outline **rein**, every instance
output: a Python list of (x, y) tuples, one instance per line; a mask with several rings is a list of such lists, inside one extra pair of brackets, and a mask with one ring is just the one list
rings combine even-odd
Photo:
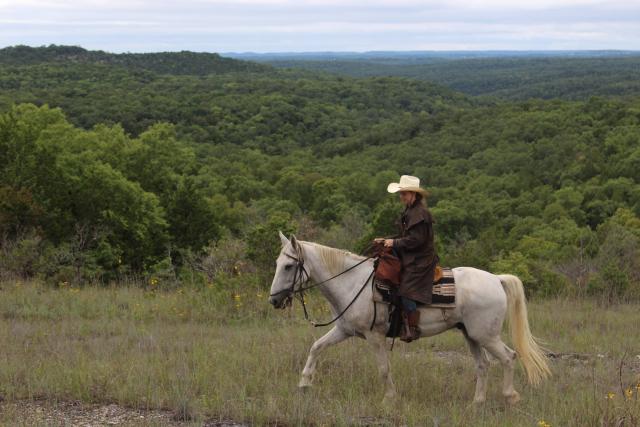
[(343, 316), (360, 295), (368, 283), (375, 273), (375, 267), (351, 302), (331, 321), (323, 323), (318, 323), (309, 319), (308, 313), (304, 297), (304, 292), (308, 290), (328, 282), (354, 269), (370, 259), (375, 257), (369, 256), (343, 271), (323, 281), (314, 283), (306, 287), (302, 286), (311, 279), (304, 265), (301, 248), (296, 247), (297, 257), (285, 253), (285, 255), (295, 261), (296, 268), (292, 282), (291, 287), (269, 295), (272, 296), (278, 295), (284, 292), (288, 292), (286, 304), (290, 304), (294, 296), (300, 301), (303, 308), (305, 319), (311, 323), (315, 327), (326, 326), (336, 321)]

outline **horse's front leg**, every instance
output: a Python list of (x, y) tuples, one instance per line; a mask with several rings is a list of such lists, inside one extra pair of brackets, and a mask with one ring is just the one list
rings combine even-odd
[(396, 388), (391, 374), (389, 357), (386, 346), (386, 337), (379, 333), (372, 331), (366, 335), (367, 342), (371, 345), (376, 357), (380, 377), (385, 385), (385, 393), (383, 403), (393, 403), (393, 402), (397, 396)]
[(350, 337), (335, 325), (331, 330), (314, 342), (309, 352), (306, 364), (302, 372), (300, 381), (298, 385), (301, 389), (312, 386), (313, 376), (316, 368), (317, 358), (320, 352), (327, 347), (338, 343)]

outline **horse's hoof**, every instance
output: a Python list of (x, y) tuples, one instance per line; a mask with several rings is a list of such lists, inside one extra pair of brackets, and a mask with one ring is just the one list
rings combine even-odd
[(383, 399), (382, 401), (382, 405), (387, 408), (391, 408), (395, 406), (398, 402), (398, 398), (397, 394), (386, 394)]
[(310, 391), (312, 387), (311, 383), (303, 382), (302, 381), (298, 384), (298, 388), (300, 392), (304, 393)]
[(513, 405), (517, 403), (521, 400), (519, 393), (515, 392), (514, 393), (510, 395), (505, 397), (506, 401), (509, 405)]
[(300, 378), (298, 385), (299, 388), (308, 388), (312, 386), (312, 380), (311, 376), (302, 375)]

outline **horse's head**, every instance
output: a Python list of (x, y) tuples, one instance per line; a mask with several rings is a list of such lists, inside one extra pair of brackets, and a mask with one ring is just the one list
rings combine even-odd
[(291, 239), (287, 239), (280, 231), (279, 233), (282, 244), (282, 249), (276, 261), (276, 268), (270, 292), (269, 302), (276, 308), (284, 308), (290, 303), (295, 291), (304, 283), (309, 280), (308, 270), (304, 265), (302, 246), (298, 240), (292, 234)]

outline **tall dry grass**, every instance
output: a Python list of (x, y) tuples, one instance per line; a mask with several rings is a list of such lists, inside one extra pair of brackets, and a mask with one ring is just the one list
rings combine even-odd
[[(606, 309), (591, 301), (554, 300), (530, 303), (531, 330), (557, 354), (552, 363), (553, 377), (537, 388), (527, 387), (523, 371), (519, 367), (516, 384), (524, 400), (515, 407), (506, 407), (500, 396), (501, 369), (495, 365), (491, 370), (489, 400), (483, 407), (470, 407), (474, 386), (474, 365), (462, 337), (456, 331), (408, 344), (396, 342), (392, 357), (392, 370), (402, 401), (396, 409), (386, 409), (380, 404), (383, 392), (372, 355), (363, 340), (350, 340), (326, 351), (322, 356), (313, 390), (302, 394), (295, 387), (309, 347), (327, 328), (313, 328), (303, 321), (298, 307), (293, 311), (274, 311), (267, 303), (266, 292), (227, 290), (210, 287), (164, 291), (135, 288), (51, 288), (34, 283), (4, 282), (0, 294), (0, 392), (5, 399), (81, 400), (88, 402), (113, 402), (139, 408), (169, 408), (180, 418), (194, 420), (229, 418), (259, 425), (352, 425), (356, 424), (465, 426), (606, 425), (636, 426), (640, 419), (640, 342), (636, 328), (640, 323), (640, 305), (621, 305)], [(315, 319), (328, 317), (319, 294), (309, 296)]]

